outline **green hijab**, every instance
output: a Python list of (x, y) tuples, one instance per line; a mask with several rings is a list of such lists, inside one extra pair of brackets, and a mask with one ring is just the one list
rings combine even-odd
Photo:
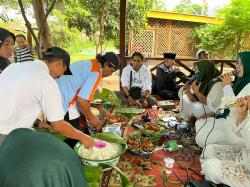
[(243, 77), (237, 77), (237, 79), (235, 83), (234, 83), (232, 87), (233, 87), (234, 94), (237, 96), (240, 92), (250, 81), (250, 51), (246, 51), (238, 53), (237, 58), (237, 60), (241, 60), (241, 62), (243, 66)]
[(68, 145), (49, 134), (42, 132), (37, 132), (33, 130), (20, 128), (13, 131), (8, 135), (0, 147), (0, 182), (1, 186), (16, 187), (66, 187), (86, 187), (88, 186), (82, 171), (82, 165), (77, 155)]
[(201, 60), (199, 61), (194, 63), (194, 67), (200, 72), (198, 73), (196, 73), (197, 79), (201, 84), (199, 91), (204, 95), (207, 96), (212, 87), (215, 83), (219, 81), (220, 80), (212, 80), (215, 78), (219, 76), (220, 74), (220, 72), (216, 67), (212, 61), (208, 60)]

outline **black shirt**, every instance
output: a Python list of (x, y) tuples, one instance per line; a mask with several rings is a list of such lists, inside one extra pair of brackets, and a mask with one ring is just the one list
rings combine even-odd
[(9, 60), (5, 58), (0, 56), (0, 74), (9, 64), (10, 66), (10, 61)]

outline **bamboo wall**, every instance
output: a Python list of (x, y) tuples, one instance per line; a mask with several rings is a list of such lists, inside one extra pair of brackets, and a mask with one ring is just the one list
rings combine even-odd
[(161, 19), (149, 18), (148, 21), (149, 28), (139, 33), (134, 33), (130, 32), (129, 39), (128, 55), (131, 55), (134, 51), (138, 51), (142, 52), (145, 56), (150, 58), (157, 57), (163, 57), (163, 52), (171, 52), (176, 53), (179, 58), (195, 58), (195, 54), (197, 50), (194, 46), (195, 46), (196, 42), (190, 36), (191, 32), (193, 31), (195, 27), (200, 25), (200, 23), (189, 22), (183, 21), (167, 20)]

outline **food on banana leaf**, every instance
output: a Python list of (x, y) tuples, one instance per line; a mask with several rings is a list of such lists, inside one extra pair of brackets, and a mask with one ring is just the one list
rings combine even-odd
[(115, 114), (118, 115), (123, 115), (129, 118), (129, 119), (133, 117), (133, 116), (144, 112), (146, 110), (144, 109), (132, 107), (128, 108), (122, 107), (123, 108), (118, 108), (115, 110)]
[(128, 149), (133, 152), (136, 153), (152, 153), (154, 150), (156, 146), (156, 145), (152, 138), (148, 137), (143, 137), (137, 134), (133, 134), (133, 135), (128, 136), (127, 141)]
[(128, 123), (129, 121), (129, 120), (126, 116), (120, 115), (110, 115), (106, 117), (107, 121), (110, 123)]
[(146, 124), (143, 124), (141, 130), (142, 128), (143, 134), (150, 136), (153, 136), (162, 135), (168, 131), (168, 129), (166, 128), (167, 127), (159, 124), (148, 123), (144, 123)]

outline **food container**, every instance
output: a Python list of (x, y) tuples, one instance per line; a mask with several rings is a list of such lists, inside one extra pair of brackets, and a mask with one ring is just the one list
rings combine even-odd
[(123, 155), (127, 148), (126, 144), (119, 144), (121, 148), (119, 153), (117, 155), (105, 160), (92, 160), (81, 157), (80, 152), (80, 146), (83, 145), (79, 142), (75, 145), (74, 149), (76, 153), (77, 153), (81, 160), (84, 165), (93, 166), (97, 166), (101, 164), (109, 164), (116, 165), (118, 163), (119, 159), (120, 156)]

